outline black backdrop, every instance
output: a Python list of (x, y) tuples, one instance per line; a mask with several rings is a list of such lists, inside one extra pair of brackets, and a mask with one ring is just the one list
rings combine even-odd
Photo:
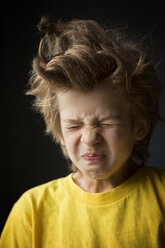
[[(20, 1), (19, 3), (6, 1), (5, 6), (1, 11), (3, 18), (1, 29), (4, 46), (1, 46), (1, 61), (3, 61), (3, 76), (1, 79), (1, 121), (2, 125), (1, 134), (1, 152), (2, 156), (1, 161), (1, 207), (0, 228), (2, 228), (11, 209), (14, 203), (24, 191), (32, 187), (68, 174), (67, 165), (57, 145), (52, 142), (49, 137), (44, 135), (44, 122), (39, 114), (32, 112), (30, 98), (24, 95), (28, 79), (28, 73), (30, 69), (32, 59), (36, 53), (39, 40), (39, 35), (36, 26), (40, 19), (41, 15), (49, 15), (52, 19), (56, 21), (60, 19), (65, 20), (69, 20), (78, 18), (89, 19), (93, 19), (103, 24), (109, 25), (109, 23), (125, 25), (131, 33), (143, 35), (147, 34), (149, 36), (154, 48), (156, 56), (163, 60), (157, 70), (161, 82), (165, 87), (165, 28), (164, 30), (165, 23), (164, 8), (160, 1), (144, 1), (141, 3), (138, 1), (82, 1), (41, 1), (36, 3)], [(147, 165), (165, 169), (165, 124), (159, 122), (152, 138), (150, 148), (152, 155)], [(162, 94), (160, 108), (161, 114), (165, 119), (165, 89)]]

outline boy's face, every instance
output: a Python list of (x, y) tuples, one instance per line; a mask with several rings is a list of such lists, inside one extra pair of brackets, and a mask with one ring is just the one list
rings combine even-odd
[(65, 146), (69, 157), (74, 164), (84, 176), (93, 179), (105, 179), (110, 177), (115, 173), (121, 170), (125, 166), (126, 166), (131, 154), (136, 139), (135, 136), (135, 130), (132, 124), (131, 118), (130, 109), (123, 92), (116, 91), (108, 86), (97, 87), (93, 92), (84, 93), (74, 90), (70, 90), (64, 93), (60, 92), (57, 95), (59, 106), (62, 133), (61, 144)]

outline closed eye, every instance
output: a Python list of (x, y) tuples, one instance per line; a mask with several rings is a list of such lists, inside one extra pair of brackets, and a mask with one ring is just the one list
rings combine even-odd
[(70, 129), (77, 129), (81, 127), (81, 125), (77, 125), (68, 127), (66, 128)]
[(102, 123), (104, 124), (100, 124), (105, 127), (110, 127), (118, 125), (121, 125), (118, 123)]

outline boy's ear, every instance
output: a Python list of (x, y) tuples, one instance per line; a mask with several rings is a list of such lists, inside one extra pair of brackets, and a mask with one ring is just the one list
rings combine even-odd
[(148, 133), (150, 129), (150, 121), (145, 119), (140, 119), (139, 121), (138, 119), (135, 127), (135, 139), (136, 141), (140, 141), (144, 139)]

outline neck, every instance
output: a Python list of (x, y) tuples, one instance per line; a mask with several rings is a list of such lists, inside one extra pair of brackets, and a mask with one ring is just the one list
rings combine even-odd
[(108, 177), (104, 179), (95, 179), (85, 176), (87, 175), (82, 174), (82, 172), (78, 171), (77, 172), (73, 174), (73, 179), (77, 185), (85, 191), (91, 193), (101, 193), (109, 191), (115, 188), (121, 184), (125, 181), (136, 172), (139, 168), (140, 167), (134, 164), (129, 165), (131, 166), (126, 166), (115, 172), (111, 175)]

